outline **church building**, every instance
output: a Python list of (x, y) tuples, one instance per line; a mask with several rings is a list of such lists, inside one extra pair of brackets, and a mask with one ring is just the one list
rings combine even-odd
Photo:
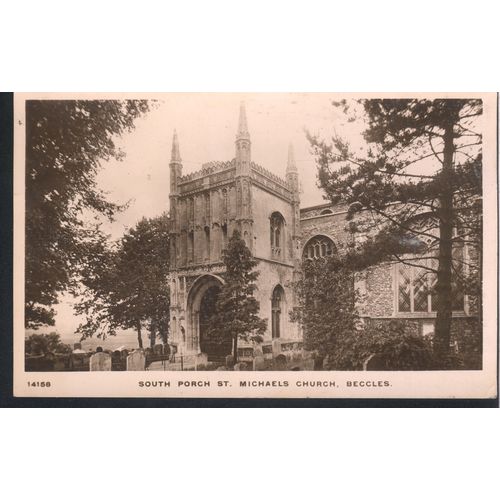
[[(235, 144), (235, 157), (230, 160), (205, 163), (199, 171), (183, 176), (178, 138), (174, 131), (170, 167), (170, 333), (169, 342), (177, 351), (186, 355), (219, 356), (230, 353), (213, 344), (207, 334), (207, 323), (212, 313), (224, 271), (222, 253), (235, 229), (239, 230), (258, 265), (259, 276), (255, 296), (260, 305), (260, 316), (269, 320), (262, 348), (273, 344), (292, 344), (300, 347), (302, 338), (300, 326), (289, 319), (289, 312), (295, 305), (292, 284), (297, 277), (302, 259), (331, 255), (353, 240), (346, 219), (347, 207), (328, 204), (300, 209), (299, 180), (292, 145), (289, 149), (284, 179), (251, 161), (251, 138), (248, 128), (245, 107), (241, 105)], [(435, 315), (428, 287), (422, 287), (414, 268), (409, 270), (399, 263), (388, 263), (370, 268), (357, 276), (356, 285), (363, 298), (358, 305), (361, 317), (382, 321), (398, 318), (410, 321), (421, 334), (432, 333)], [(457, 298), (454, 322), (459, 318), (460, 330), (474, 328), (477, 316), (465, 295)]]

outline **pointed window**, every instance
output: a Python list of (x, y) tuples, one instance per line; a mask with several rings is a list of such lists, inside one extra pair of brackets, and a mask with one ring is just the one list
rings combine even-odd
[(283, 216), (278, 212), (274, 212), (271, 217), (270, 222), (270, 236), (271, 254), (271, 258), (275, 260), (281, 260), (284, 256), (284, 224), (285, 222)]
[(272, 337), (273, 339), (281, 337), (281, 316), (284, 296), (284, 292), (281, 285), (277, 285), (274, 289), (272, 296), (271, 302), (272, 312)]

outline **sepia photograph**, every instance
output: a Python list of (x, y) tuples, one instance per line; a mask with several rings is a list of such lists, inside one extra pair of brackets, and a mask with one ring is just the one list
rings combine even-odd
[(202, 2), (79, 2), (21, 0), (3, 5), (0, 111), (0, 254), (0, 321), (0, 390), (2, 489), (6, 498), (22, 496), (131, 498), (157, 495), (254, 499), (263, 495), (290, 500), (329, 497), (394, 500), (495, 498), (499, 461), (499, 181), (500, 107), (497, 16), (492, 2), (324, 2)]
[[(321, 93), (125, 95), (17, 94), (15, 105), (15, 176), (16, 242), (24, 257), (16, 261), (15, 356), (19, 395), (80, 395), (82, 376), (89, 381), (83, 395), (140, 395), (234, 397), (278, 396), (283, 397), (352, 397), (445, 397), (495, 397), (497, 356), (496, 299), (497, 102), (495, 94), (342, 95)], [(418, 390), (407, 384), (421, 376)]]

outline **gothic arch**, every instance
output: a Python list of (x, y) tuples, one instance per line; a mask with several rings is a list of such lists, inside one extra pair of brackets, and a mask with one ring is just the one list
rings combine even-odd
[(331, 237), (324, 234), (315, 234), (307, 240), (303, 247), (302, 252), (302, 259), (314, 259), (327, 256), (334, 255), (337, 251), (336, 245)]
[(275, 260), (282, 260), (285, 256), (286, 239), (285, 235), (285, 231), (286, 221), (282, 214), (278, 211), (273, 211), (269, 218), (271, 256), (271, 258)]
[(215, 274), (207, 274), (197, 277), (189, 289), (187, 300), (186, 343), (186, 351), (198, 353), (201, 352), (200, 345), (200, 309), (204, 295), (212, 288), (216, 287), (219, 288), (224, 284), (224, 280)]

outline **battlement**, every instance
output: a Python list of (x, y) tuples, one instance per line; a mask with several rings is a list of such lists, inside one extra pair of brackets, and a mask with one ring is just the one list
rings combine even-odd
[(180, 177), (178, 183), (183, 183), (202, 178), (212, 174), (234, 168), (236, 164), (235, 159), (229, 161), (214, 161), (208, 162), (203, 164), (200, 170), (185, 175)]
[(285, 180), (261, 166), (253, 162), (251, 162), (251, 168), (257, 172), (278, 184), (288, 190), (290, 190), (290, 186)]
[[(178, 179), (179, 184), (202, 178), (212, 174), (231, 169), (236, 167), (236, 158), (229, 161), (212, 161), (203, 164), (200, 170), (182, 176)], [(254, 162), (251, 162), (251, 169), (284, 188), (290, 191), (290, 186), (286, 180), (282, 178)]]

